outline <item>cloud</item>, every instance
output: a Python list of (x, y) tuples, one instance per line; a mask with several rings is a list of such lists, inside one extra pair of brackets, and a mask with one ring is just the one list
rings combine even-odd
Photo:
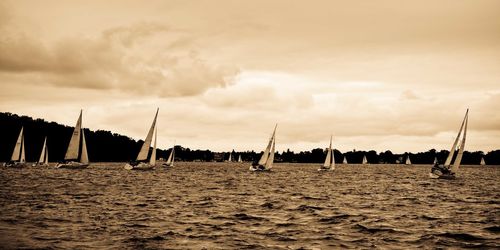
[[(146, 41), (150, 39), (154, 42), (154, 38), (170, 30), (167, 26), (153, 23), (141, 23), (128, 26), (122, 26), (104, 30), (100, 36), (94, 37), (78, 37), (66, 38), (53, 42), (45, 42), (30, 34), (22, 32), (14, 32), (9, 29), (0, 30), (4, 34), (0, 38), (0, 77), (25, 83), (36, 78), (35, 84), (45, 84), (64, 87), (100, 89), (113, 89), (147, 95), (155, 95), (165, 97), (198, 95), (211, 88), (228, 86), (239, 72), (237, 68), (205, 61), (195, 50), (186, 48), (168, 49), (169, 44), (161, 46), (154, 50), (148, 50)], [(174, 37), (168, 37), (174, 42), (179, 35), (175, 33)], [(166, 37), (162, 36), (156, 40)]]

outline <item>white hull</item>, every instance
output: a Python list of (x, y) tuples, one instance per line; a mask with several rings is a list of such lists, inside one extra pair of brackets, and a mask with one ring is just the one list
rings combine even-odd
[(3, 165), (4, 167), (13, 168), (24, 168), (29, 167), (29, 164), (25, 163), (18, 162), (15, 162), (11, 163), (4, 163)]
[(265, 166), (261, 165), (256, 165), (258, 166), (250, 166), (249, 169), (251, 171), (261, 172), (266, 171), (271, 171), (271, 169), (266, 169)]
[(127, 164), (124, 167), (124, 169), (129, 170), (152, 170), (156, 167), (155, 166), (148, 163), (138, 163), (140, 164), (133, 166), (135, 165)]
[(69, 162), (65, 163), (58, 163), (56, 166), (56, 168), (69, 169), (84, 169), (88, 167), (89, 165), (88, 163), (72, 162)]

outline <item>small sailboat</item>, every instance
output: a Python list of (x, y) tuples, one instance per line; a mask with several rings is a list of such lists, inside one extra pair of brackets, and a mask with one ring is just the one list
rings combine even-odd
[(165, 162), (165, 166), (172, 167), (174, 166), (175, 156), (175, 142), (174, 144), (171, 151), (166, 163)]
[(232, 162), (232, 153), (231, 151), (228, 159), (227, 162)]
[(332, 148), (332, 138), (331, 136), (330, 141), (329, 148), (327, 149), (327, 153), (324, 164), (317, 170), (319, 171), (324, 171), (331, 170), (335, 170), (335, 161)]
[(241, 153), (238, 158), (238, 162), (240, 163), (244, 161), (242, 161)]
[(480, 165), (484, 165), (482, 166), (486, 165), (484, 158), (485, 157), (481, 157)]
[[(158, 108), (151, 126), (149, 131), (147, 135), (135, 161), (129, 162), (123, 167), (128, 170), (151, 170), (155, 168), (156, 162), (156, 153), (157, 133), (156, 124), (159, 108)], [(154, 138), (153, 149), (148, 162), (148, 156), (152, 140), (153, 140), (153, 132), (155, 137)]]
[(363, 158), (362, 163), (363, 165), (368, 164), (367, 157), (366, 159), (366, 155), (364, 155)]
[(48, 166), (48, 148), (46, 144), (47, 142), (47, 137), (45, 137), (44, 143), (42, 149), (39, 160), (31, 166), (34, 166), (32, 167), (39, 166)]
[(345, 155), (343, 159), (343, 164), (348, 164), (348, 162)]
[[(439, 178), (440, 179), (456, 179), (455, 175), (459, 168), (461, 161), (465, 145), (466, 140), (466, 136), (468, 121), (468, 108), (465, 115), (465, 116), (457, 136), (453, 144), (451, 149), (445, 162), (442, 166), (435, 164), (432, 168), (430, 174), (429, 172), (429, 177), (435, 179)], [(452, 160), (455, 154), (457, 152), (453, 165), (451, 165)], [(459, 145), (459, 140), (462, 134), (463, 133), (462, 138)]]
[(410, 159), (410, 155), (407, 155), (406, 162), (405, 160), (405, 165), (411, 165), (412, 164)]
[(78, 119), (72, 134), (63, 162), (56, 165), (56, 168), (77, 169), (83, 169), (88, 167), (89, 163), (85, 136), (82, 127), (82, 111), (81, 111)]
[(433, 164), (437, 164), (438, 162), (437, 158), (436, 156), (433, 162)]
[(24, 133), (24, 129), (25, 128), (21, 127), (20, 133), (16, 142), (11, 158), (10, 162), (4, 163), (5, 168), (6, 167), (17, 168), (23, 168), (28, 166), (26, 163), (25, 156), (25, 152)]
[(253, 163), (249, 168), (250, 171), (270, 171), (273, 165), (274, 160), (275, 148), (275, 137), (276, 129), (277, 125), (276, 125), (266, 148), (260, 159), (257, 163)]

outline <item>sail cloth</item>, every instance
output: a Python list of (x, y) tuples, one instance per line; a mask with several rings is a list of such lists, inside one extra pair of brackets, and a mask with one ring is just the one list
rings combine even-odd
[(150, 159), (150, 165), (155, 166), (156, 162), (156, 154), (157, 138), (157, 129), (155, 129), (155, 135), (153, 147), (152, 153)]
[(330, 139), (329, 149), (328, 147), (327, 155), (324, 162), (323, 167), (328, 168), (332, 168), (334, 165), (334, 157), (332, 147), (332, 136)]
[(485, 157), (482, 157), (480, 163), (480, 165), (486, 165), (484, 158)]
[(456, 138), (450, 150), (447, 158), (444, 164), (444, 166), (450, 166), (453, 156), (457, 148), (457, 145), (463, 129), (464, 127), (465, 122), (468, 116), (468, 110), (467, 108), (466, 114), (462, 123), (460, 129)]
[(48, 162), (48, 150), (46, 145), (47, 139), (47, 137), (45, 137), (44, 142), (38, 163), (43, 163), (47, 164)]
[(153, 136), (153, 133), (155, 129), (159, 108), (158, 108), (151, 126), (149, 131), (139, 153), (137, 157), (137, 161), (143, 161), (147, 160), (148, 155), (149, 151)]
[(344, 156), (343, 163), (344, 164), (348, 164), (346, 157), (347, 156)]
[(172, 149), (166, 163), (169, 165), (173, 165), (174, 161), (175, 149), (175, 144), (172, 148)]
[(364, 155), (363, 157), (362, 164), (367, 164), (368, 162), (366, 156)]
[(459, 146), (458, 153), (453, 165), (450, 170), (454, 173), (456, 173), (458, 170), (461, 163), (461, 161), (463, 154), (464, 149), (466, 140), (467, 127), (468, 123), (468, 110), (467, 110), (465, 118), (465, 125), (461, 142)]
[(19, 134), (18, 138), (11, 157), (11, 161), (14, 161), (25, 162), (24, 143), (24, 136), (23, 132), (24, 128), (22, 127)]
[[(271, 137), (270, 138), (267, 146), (265, 150), (258, 163), (260, 165), (261, 165), (265, 166), (268, 161), (269, 156), (270, 152), (275, 136), (276, 129), (277, 125), (276, 125), (273, 132)], [(274, 159), (274, 154), (273, 157)]]
[(265, 168), (267, 169), (271, 169), (273, 166), (275, 150), (275, 140), (274, 135), (273, 133), (272, 147), (268, 158), (266, 162)]
[(412, 164), (410, 158), (410, 156), (408, 155), (405, 162), (406, 165), (411, 165)]
[(88, 164), (89, 162), (89, 160), (87, 150), (85, 135), (83, 130), (81, 131), (82, 135), (82, 148), (81, 153), (80, 162), (84, 164)]
[(80, 145), (81, 130), (82, 116), (82, 111), (81, 111), (78, 119), (72, 134), (64, 159), (67, 160), (78, 160), (79, 149)]

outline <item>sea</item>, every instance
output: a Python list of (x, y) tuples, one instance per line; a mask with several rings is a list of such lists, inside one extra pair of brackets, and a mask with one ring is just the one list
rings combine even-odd
[(462, 166), (456, 180), (444, 180), (428, 179), (431, 165), (337, 165), (336, 171), (318, 173), (319, 164), (275, 164), (271, 172), (248, 172), (249, 163), (216, 163), (180, 162), (172, 168), (149, 171), (128, 171), (123, 169), (123, 163), (94, 163), (86, 170), (71, 170), (48, 168), (0, 169), (0, 248), (5, 249), (365, 249), (467, 248), (500, 249), (500, 166)]

